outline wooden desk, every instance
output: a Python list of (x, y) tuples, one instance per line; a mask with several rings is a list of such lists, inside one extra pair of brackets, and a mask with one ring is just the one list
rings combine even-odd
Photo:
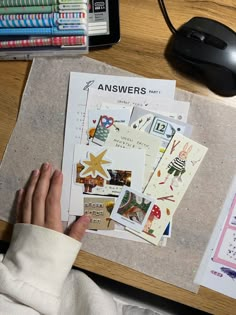
[[(121, 43), (109, 49), (89, 52), (90, 57), (138, 74), (151, 78), (177, 79), (177, 87), (221, 100), (226, 104), (236, 106), (236, 98), (222, 98), (213, 94), (203, 85), (182, 75), (170, 66), (164, 57), (164, 51), (167, 41), (171, 34), (163, 19), (158, 6), (156, 0), (120, 0), (121, 32)], [(157, 280), (117, 264), (81, 251), (75, 264), (81, 268), (170, 299), (214, 314), (231, 314), (236, 308), (236, 300), (231, 299), (205, 288), (200, 288), (199, 293), (195, 294)], [(16, 120), (22, 94), (30, 67), (31, 61), (16, 61), (8, 62), (2, 61), (0, 65), (0, 159), (3, 154)], [(176, 28), (194, 16), (203, 16), (215, 19), (227, 25), (235, 30), (236, 1), (229, 0), (203, 1), (180, 0), (172, 1), (165, 1), (168, 12), (173, 24)], [(11, 226), (0, 220), (0, 239), (10, 240)]]

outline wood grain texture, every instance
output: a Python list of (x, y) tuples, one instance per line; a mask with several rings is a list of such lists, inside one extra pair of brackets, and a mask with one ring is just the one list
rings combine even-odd
[(19, 61), (9, 62), (1, 61), (0, 64), (0, 160), (1, 160), (7, 144), (8, 142), (16, 121), (21, 98), (30, 67), (31, 62)]
[[(166, 46), (171, 34), (163, 18), (156, 0), (120, 0), (121, 39), (120, 43), (110, 48), (90, 52), (88, 56), (95, 59), (143, 76), (151, 78), (173, 79), (177, 80), (177, 87), (196, 93), (208, 96), (221, 101), (228, 105), (236, 106), (236, 97), (224, 98), (215, 95), (199, 82), (178, 72), (168, 62), (164, 56)], [(152, 278), (123, 266), (81, 251), (74, 264), (81, 268), (127, 284), (181, 303), (215, 314), (232, 314), (232, 310), (236, 309), (236, 301), (205, 288), (200, 288), (199, 293), (195, 294)], [(30, 68), (31, 62), (27, 61), (0, 61), (0, 159), (1, 159), (16, 121), (21, 97)], [(202, 16), (215, 19), (227, 25), (235, 30), (236, 1), (224, 0), (209, 1), (181, 0), (165, 0), (166, 6), (173, 25), (177, 28), (194, 16)], [(0, 220), (0, 239), (10, 240), (12, 226)]]

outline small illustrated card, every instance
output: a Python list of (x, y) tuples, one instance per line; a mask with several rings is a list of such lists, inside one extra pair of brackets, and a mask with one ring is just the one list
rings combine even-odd
[(114, 230), (114, 222), (110, 219), (110, 215), (113, 209), (115, 202), (115, 198), (97, 198), (85, 197), (84, 200), (84, 214), (90, 214), (91, 216), (91, 220), (89, 225), (89, 229), (98, 230)]
[(116, 201), (115, 205), (111, 214), (111, 219), (117, 222), (138, 232), (142, 231), (148, 218), (151, 211), (154, 205), (154, 199), (143, 195), (143, 194), (134, 190), (127, 186), (123, 186), (123, 188), (117, 200)]
[[(222, 230), (218, 244), (215, 253), (213, 257), (213, 261), (220, 263), (228, 267), (236, 269), (236, 194), (235, 194), (231, 207), (224, 225)], [(236, 270), (235, 272), (235, 279), (236, 277)]]
[(125, 185), (141, 191), (144, 177), (145, 151), (137, 149), (110, 148), (97, 146), (90, 146), (77, 144), (75, 146), (74, 153), (73, 172), (71, 186), (71, 193), (69, 213), (76, 215), (82, 215), (84, 212), (84, 198), (90, 196), (117, 197), (121, 191), (122, 187)]
[[(111, 127), (105, 145), (108, 147), (124, 148), (131, 149), (133, 148), (138, 149), (144, 149), (146, 153), (145, 169), (144, 182), (144, 188), (149, 180), (152, 173), (153, 173), (156, 160), (159, 153), (161, 140), (157, 137), (140, 131), (137, 131), (130, 127), (122, 124), (117, 124)], [(132, 158), (135, 160), (135, 156)]]
[[(107, 113), (101, 115), (98, 121), (94, 119), (89, 118), (89, 122), (92, 121), (92, 122), (96, 121), (97, 123), (95, 130), (92, 131), (93, 135), (92, 142), (99, 145), (104, 145), (106, 140), (109, 133), (110, 127), (114, 126), (118, 123), (122, 123), (123, 124), (128, 125), (130, 118), (131, 113), (131, 109), (127, 108), (129, 109), (106, 110)], [(104, 110), (98, 110), (94, 111), (90, 111), (90, 116), (96, 115), (98, 113), (102, 113), (106, 111)]]
[(155, 205), (149, 217), (143, 232), (141, 233), (140, 237), (143, 237), (150, 242), (157, 245), (180, 202), (198, 169), (207, 151), (206, 147), (176, 132), (153, 175), (144, 192), (144, 194), (152, 197), (156, 199)]
[[(125, 109), (119, 109), (89, 110), (87, 111), (88, 117), (87, 124), (85, 125), (84, 126), (82, 134), (82, 138), (81, 143), (88, 144), (89, 144), (91, 140), (94, 137), (96, 129), (97, 129), (105, 134), (112, 125), (116, 123), (122, 123), (128, 125), (130, 118), (132, 108), (127, 108)], [(98, 143), (99, 145), (103, 145), (104, 141)]]
[(188, 124), (159, 114), (154, 112), (149, 111), (143, 108), (135, 107), (134, 106), (131, 116), (129, 124), (132, 128), (138, 131), (144, 131), (161, 139), (161, 144), (159, 153), (156, 161), (155, 168), (158, 164), (162, 156), (175, 133), (177, 132), (184, 135), (189, 137), (191, 135), (192, 127)]
[(162, 139), (160, 152), (164, 152), (169, 143), (176, 132), (184, 135), (190, 137), (192, 128), (190, 125), (166, 116), (161, 115), (157, 113), (149, 111), (143, 108), (134, 107), (130, 118), (129, 125), (136, 130), (144, 131), (158, 137)]

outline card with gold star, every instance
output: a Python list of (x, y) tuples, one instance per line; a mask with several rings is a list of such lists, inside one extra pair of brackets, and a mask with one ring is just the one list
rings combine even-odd
[(89, 196), (92, 197), (118, 197), (124, 185), (125, 185), (141, 192), (144, 178), (145, 162), (145, 151), (141, 149), (129, 149), (110, 147), (90, 146), (79, 144), (75, 145), (74, 153), (73, 172), (71, 182), (71, 190), (69, 214), (80, 215), (84, 213), (84, 198)]

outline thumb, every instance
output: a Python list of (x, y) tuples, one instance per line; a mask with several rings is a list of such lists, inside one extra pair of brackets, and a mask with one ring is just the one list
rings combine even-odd
[(75, 222), (71, 225), (70, 230), (68, 234), (68, 236), (69, 236), (79, 241), (81, 241), (85, 233), (85, 232), (89, 225), (91, 217), (87, 215), (83, 215)]

